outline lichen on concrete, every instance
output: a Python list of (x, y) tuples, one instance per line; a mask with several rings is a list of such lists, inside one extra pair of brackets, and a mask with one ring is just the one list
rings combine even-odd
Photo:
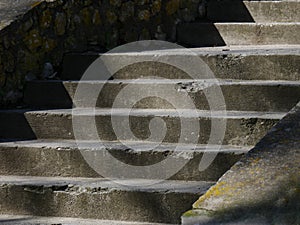
[[(245, 221), (251, 218), (260, 218), (256, 221), (263, 221), (262, 224), (300, 224), (300, 219), (299, 215), (300, 185), (300, 103), (281, 121), (244, 157), (237, 163), (204, 195), (193, 205), (195, 211), (187, 213), (183, 217), (184, 224), (211, 224), (213, 220), (215, 223), (226, 224), (235, 221)], [(211, 211), (209, 220), (202, 210)]]

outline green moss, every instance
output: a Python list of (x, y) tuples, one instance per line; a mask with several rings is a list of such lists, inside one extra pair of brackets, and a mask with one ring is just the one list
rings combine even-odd
[(222, 195), (226, 195), (231, 196), (235, 194), (237, 189), (238, 189), (244, 185), (241, 183), (237, 183), (233, 186), (228, 185), (224, 182), (219, 182), (214, 186), (212, 187), (203, 195), (194, 203), (193, 207), (197, 209), (197, 208), (201, 208), (201, 206), (207, 199), (218, 197)]
[(212, 211), (202, 209), (199, 209), (195, 210), (190, 210), (184, 213), (183, 216), (184, 217), (190, 217), (205, 216), (213, 216), (214, 214), (214, 212)]

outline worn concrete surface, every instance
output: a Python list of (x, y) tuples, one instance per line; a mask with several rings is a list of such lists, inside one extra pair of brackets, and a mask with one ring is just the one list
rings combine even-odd
[[(154, 117), (163, 119), (165, 122), (166, 134), (163, 138), (163, 142), (178, 143), (181, 132), (181, 123), (189, 124), (199, 122), (200, 132), (182, 136), (183, 143), (188, 143), (193, 138), (197, 138), (199, 144), (207, 144), (210, 136), (211, 124), (212, 119), (221, 123), (226, 119), (227, 126), (225, 136), (222, 144), (239, 145), (253, 145), (263, 137), (267, 131), (281, 119), (287, 113), (269, 112), (257, 112), (229, 111), (225, 112), (219, 111), (180, 109), (131, 109), (129, 119), (125, 109), (105, 109), (79, 108), (78, 109), (29, 111), (24, 114), (36, 136), (41, 139), (74, 139), (74, 130), (72, 124), (72, 120), (76, 127), (76, 133), (85, 140), (98, 140), (98, 138), (105, 141), (128, 140), (128, 134), (124, 132), (117, 137), (113, 127), (118, 127), (122, 128), (127, 127), (125, 118), (128, 118), (131, 129), (136, 138), (144, 140), (150, 137), (149, 123)], [(91, 124), (96, 120), (97, 132), (93, 132)], [(161, 142), (161, 136), (155, 138), (154, 142)], [(215, 140), (209, 144), (217, 144), (221, 140)], [(112, 116), (115, 120), (114, 126), (111, 121)]]
[[(159, 79), (119, 80), (105, 81), (69, 81), (65, 82), (56, 80), (52, 81), (33, 81), (28, 83), (25, 92), (25, 102), (29, 107), (46, 108), (87, 107), (111, 108), (117, 96), (120, 95), (121, 91), (129, 85), (132, 90), (131, 94), (147, 93), (147, 97), (135, 103), (133, 108), (162, 108), (160, 109), (174, 108), (170, 102), (178, 102), (176, 108), (190, 108), (185, 99), (188, 97), (193, 100), (194, 104), (197, 109), (207, 110), (211, 109), (206, 98), (214, 93), (216, 85), (221, 88), (223, 95), (225, 99), (224, 106), (228, 110), (288, 112), (300, 99), (300, 81), (280, 81), (232, 80), (190, 80), (186, 79), (182, 80), (178, 79), (163, 80)], [(74, 98), (78, 85), (88, 93), (80, 99)], [(88, 94), (93, 92), (102, 89), (99, 95), (92, 97)], [(126, 102), (125, 98), (122, 102)]]
[[(148, 76), (156, 76), (171, 79), (193, 79), (180, 69), (165, 63), (159, 63), (160, 61), (173, 63), (177, 61), (179, 66), (183, 62), (187, 64), (195, 61), (195, 56), (199, 56), (210, 68), (216, 78), (225, 79), (252, 80), (290, 80), (299, 81), (300, 45), (262, 45), (264, 46), (253, 45), (249, 46), (233, 46), (206, 48), (180, 49), (173, 49), (153, 51), (136, 52), (105, 54), (104, 58), (112, 62), (111, 65), (115, 65), (114, 62), (121, 63), (126, 63), (130, 62), (131, 65), (123, 68), (115, 74), (112, 74), (114, 79), (131, 79), (144, 78)], [(67, 54), (63, 60), (61, 79), (77, 80), (81, 79), (85, 71), (101, 54), (94, 52), (88, 52), (81, 54)], [(208, 78), (204, 67), (199, 67), (199, 78), (203, 79)], [(102, 79), (103, 75), (100, 71), (98, 79)], [(136, 63), (142, 60), (146, 61), (142, 63)]]
[(18, 215), (0, 215), (0, 224), (7, 225), (52, 225), (56, 224), (63, 225), (171, 225), (173, 224), (151, 223), (136, 222), (130, 221), (131, 222), (121, 221), (98, 220), (86, 219), (70, 218), (64, 217), (66, 218), (56, 217), (38, 217), (34, 216)]
[(147, 186), (149, 180), (122, 180), (122, 183), (127, 185), (120, 185), (117, 180), (78, 178), (29, 177), (4, 176), (0, 176), (0, 210), (2, 214), (25, 215), (84, 218), (113, 220), (169, 223), (179, 223), (181, 213), (189, 208), (193, 202), (213, 184), (212, 182), (174, 181), (167, 181), (149, 186)]
[[(192, 145), (182, 145), (176, 150), (176, 154), (173, 152), (177, 145), (175, 144), (161, 144), (156, 148), (150, 151), (148, 149), (154, 144), (145, 142), (124, 142), (130, 145), (132, 149), (118, 142), (106, 142), (101, 144), (97, 142), (84, 142), (80, 143), (80, 149), (75, 141), (69, 140), (33, 140), (35, 141), (14, 142), (0, 143), (0, 157), (1, 161), (0, 168), (0, 174), (5, 175), (34, 176), (47, 176), (51, 177), (55, 176), (66, 177), (100, 177), (106, 173), (102, 170), (102, 174), (97, 174), (87, 163), (84, 159), (79, 149), (87, 154), (91, 154), (95, 158), (100, 159), (106, 154), (110, 154), (117, 159), (129, 165), (144, 166), (152, 165), (166, 159), (166, 157), (171, 157), (175, 160), (184, 160), (189, 159), (186, 165), (170, 178), (171, 180), (217, 181), (242, 155), (248, 151), (251, 147), (226, 146), (222, 146), (213, 163), (204, 171), (199, 171), (199, 164), (204, 152), (207, 154), (216, 152), (217, 146), (198, 145), (195, 149)], [(142, 174), (138, 173), (138, 168), (136, 173), (128, 174), (127, 172), (127, 177), (143, 178), (150, 177), (150, 174)], [(107, 162), (106, 170), (111, 170), (111, 163)], [(167, 171), (158, 171), (157, 177)], [(149, 170), (149, 173), (153, 173), (153, 171)]]
[(230, 224), (236, 222), (243, 224), (243, 221), (256, 220), (261, 224), (300, 224), (299, 209), (300, 166), (300, 103), (261, 140), (241, 161), (237, 163), (204, 195), (194, 204), (195, 211), (186, 212), (183, 217), (183, 224), (187, 225), (194, 224), (212, 224), (219, 223)]

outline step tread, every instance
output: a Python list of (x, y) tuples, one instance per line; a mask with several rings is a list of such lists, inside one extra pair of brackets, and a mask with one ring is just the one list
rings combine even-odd
[(103, 84), (169, 84), (192, 83), (198, 83), (196, 82), (202, 83), (222, 85), (242, 85), (265, 86), (276, 86), (280, 85), (293, 86), (300, 86), (300, 81), (278, 80), (247, 80), (225, 79), (167, 79), (151, 78), (147, 78), (135, 79), (126, 79), (102, 80), (84, 80), (80, 81), (74, 80), (70, 80), (66, 81), (62, 80), (41, 80), (29, 81), (36, 85), (40, 84), (49, 83), (62, 83), (65, 85), (69, 85), (88, 84), (92, 85)]
[[(134, 150), (132, 151), (149, 151), (149, 147), (153, 146), (153, 143), (148, 142), (144, 141), (122, 141), (122, 143), (114, 141), (107, 141), (101, 142), (101, 144), (97, 141), (87, 141), (65, 140), (61, 140), (37, 139), (39, 140), (20, 141), (16, 141), (4, 142), (0, 143), (0, 148), (4, 147), (13, 148), (44, 148), (59, 150), (69, 150), (78, 149), (78, 146), (85, 148), (85, 146), (90, 150), (114, 149), (121, 150), (128, 150), (128, 147), (126, 147), (126, 143), (130, 145)], [(225, 153), (231, 153), (240, 154), (248, 152), (253, 146), (241, 146), (225, 145), (219, 146), (213, 145), (197, 144), (195, 149), (195, 145), (187, 144), (180, 144), (180, 148), (179, 151), (212, 152), (217, 151)], [(170, 149), (174, 149), (179, 144), (170, 143), (160, 143), (157, 148), (150, 151), (167, 151)]]
[[(86, 192), (92, 188), (101, 188), (100, 191), (116, 190), (127, 191), (148, 192), (152, 193), (153, 192), (182, 193), (188, 193), (203, 194), (209, 187), (216, 182), (198, 181), (167, 180), (163, 181), (156, 180), (138, 179), (132, 179), (122, 180), (118, 179), (112, 180), (104, 178), (82, 178), (60, 177), (48, 177), (26, 176), (0, 176), (0, 187), (7, 186), (25, 186), (32, 187), (36, 186), (43, 187), (65, 187), (64, 191), (69, 192), (74, 192), (82, 193)], [(150, 182), (152, 185), (148, 186)]]
[[(115, 53), (105, 53), (106, 56), (121, 56), (123, 55), (127, 56), (150, 55), (160, 54), (163, 55), (173, 55), (188, 54), (190, 50), (192, 54), (204, 55), (211, 54), (219, 55), (218, 54), (234, 54), (257, 55), (288, 55), (292, 54), (295, 55), (300, 55), (300, 45), (295, 44), (293, 45), (286, 44), (286, 45), (279, 44), (277, 45), (237, 45), (231, 46), (209, 47), (187, 48), (178, 49), (156, 50), (151, 51), (118, 53), (114, 52)], [(83, 53), (70, 53), (66, 56), (78, 55), (85, 56), (93, 55), (95, 56), (99, 55), (100, 56), (104, 53), (94, 52), (87, 52)]]
[[(218, 25), (237, 25), (250, 26), (248, 25), (255, 26), (268, 26), (281, 25), (285, 26), (294, 25), (300, 25), (300, 22), (216, 22), (212, 24)], [(196, 24), (211, 24), (211, 23), (196, 22)]]
[(178, 43), (184, 44), (186, 46), (199, 46), (232, 45), (267, 44), (299, 44), (298, 34), (300, 22), (292, 23), (202, 23), (196, 22), (194, 23), (179, 24), (178, 29)]
[(33, 115), (46, 115), (69, 116), (124, 116), (128, 116), (128, 110), (130, 110), (130, 116), (147, 116), (178, 117), (178, 115), (184, 118), (204, 117), (205, 118), (225, 118), (229, 119), (246, 118), (274, 119), (281, 119), (287, 114), (284, 112), (265, 112), (243, 111), (217, 111), (189, 109), (139, 109), (131, 108), (133, 109), (117, 108), (112, 109), (108, 108), (76, 108), (72, 109), (63, 109), (45, 110), (29, 111), (24, 114)]
[(27, 225), (48, 224), (73, 225), (171, 225), (173, 224), (153, 223), (140, 222), (128, 221), (118, 221), (108, 220), (86, 219), (75, 218), (63, 217), (41, 217), (26, 215), (0, 215), (0, 222), (1, 224), (12, 225)]

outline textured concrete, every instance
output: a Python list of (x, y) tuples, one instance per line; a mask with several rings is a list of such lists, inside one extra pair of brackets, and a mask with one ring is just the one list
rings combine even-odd
[[(0, 156), (1, 160), (0, 169), (0, 174), (5, 175), (34, 176), (42, 176), (81, 177), (100, 177), (87, 163), (84, 159), (75, 141), (67, 140), (62, 140), (58, 141), (52, 140), (37, 140), (33, 141), (0, 143)], [(180, 170), (169, 179), (176, 180), (189, 180), (216, 181), (243, 155), (252, 147), (223, 146), (212, 164), (204, 171), (199, 172), (199, 164), (204, 152), (217, 151), (215, 146), (198, 145), (196, 149), (190, 145), (182, 145), (172, 157), (174, 159), (189, 159), (189, 162)], [(123, 144), (115, 142), (105, 142), (102, 147), (96, 142), (87, 142), (83, 143), (87, 147), (81, 150), (94, 156), (94, 158), (99, 158), (106, 154), (111, 154), (119, 160), (127, 164), (142, 166), (152, 165), (163, 160), (167, 157), (171, 157), (171, 153), (175, 148), (177, 144), (163, 144), (151, 151), (147, 150), (151, 144), (144, 142), (136, 142), (138, 143), (129, 142), (130, 146), (134, 146), (134, 150), (130, 149)], [(145, 174), (141, 177), (138, 173), (134, 174), (127, 174), (127, 176), (138, 178), (142, 178), (149, 177), (149, 174)], [(106, 168), (111, 169), (109, 162)]]
[[(146, 149), (149, 143), (135, 143), (139, 150), (135, 151), (115, 143), (108, 143), (100, 150), (92, 144), (85, 150), (95, 158), (108, 149), (114, 157), (134, 165), (146, 165), (157, 162), (168, 156), (172, 145), (165, 142), (176, 143), (182, 129), (179, 119), (192, 123), (199, 122), (201, 130), (199, 143), (206, 143), (211, 129), (211, 117), (228, 121), (224, 144), (247, 146), (243, 147), (225, 146), (208, 170), (201, 174), (197, 169), (204, 148), (201, 144), (192, 156), (188, 154), (191, 147), (185, 145), (176, 157), (192, 160), (168, 181), (150, 187), (146, 185), (149, 180), (142, 180), (133, 172), (133, 180), (127, 180), (128, 186), (121, 186), (107, 179), (100, 178), (84, 161), (74, 143), (71, 110), (20, 110), (0, 112), (0, 139), (41, 138), (54, 138), (59, 140), (40, 140), (0, 144), (0, 174), (9, 176), (0, 176), (0, 212), (4, 214), (68, 217), (132, 221), (179, 223), (182, 212), (190, 209), (193, 202), (206, 192), (194, 206), (195, 210), (185, 213), (184, 223), (196, 224), (210, 222), (215, 224), (230, 223), (237, 218), (232, 224), (257, 224), (264, 222), (290, 224), (299, 224), (297, 211), (299, 195), (299, 116), (291, 116), (289, 122), (275, 128), (270, 138), (261, 142), (247, 157), (233, 167), (209, 192), (205, 191), (248, 150), (247, 145), (255, 145), (267, 131), (283, 117), (289, 108), (299, 100), (299, 14), (297, 8), (299, 1), (260, 1), (248, 2), (223, 0), (218, 5), (226, 15), (211, 8), (216, 1), (210, 1), (208, 15), (211, 20), (219, 20), (227, 23), (189, 23), (200, 16), (194, 1), (167, 1), (156, 9), (152, 1), (135, 1), (132, 5), (135, 17), (128, 15), (127, 1), (104, 1), (56, 0), (54, 4), (38, 4), (42, 1), (0, 1), (3, 12), (0, 17), (8, 17), (0, 21), (0, 28), (9, 24), (12, 16), (20, 15), (16, 22), (0, 32), (0, 87), (4, 82), (8, 88), (1, 90), (3, 97), (18, 95), (12, 89), (19, 89), (22, 78), (33, 73), (39, 75), (44, 63), (51, 62), (56, 69), (63, 67), (62, 79), (79, 79), (89, 64), (100, 54), (90, 53), (68, 55), (61, 66), (64, 53), (72, 51), (83, 52), (90, 48), (95, 50), (112, 48), (120, 43), (151, 37), (165, 36), (173, 41), (178, 37), (179, 41), (187, 46), (222, 45), (272, 44), (274, 46), (243, 46), (196, 49), (196, 54), (204, 60), (219, 79), (231, 79), (221, 83), (230, 110), (224, 118), (220, 112), (181, 110), (178, 114), (164, 102), (149, 99), (137, 106), (151, 109), (135, 109), (131, 111), (130, 124), (133, 132), (140, 139), (149, 138), (149, 122), (155, 117), (163, 119), (166, 123), (168, 130), (162, 146), (152, 151)], [(200, 109), (209, 109), (203, 97), (203, 85), (191, 80), (179, 81), (175, 79), (192, 79), (185, 73), (176, 68), (157, 62), (165, 57), (171, 61), (181, 58), (187, 66), (193, 55), (180, 50), (168, 50), (138, 53), (134, 52), (111, 55), (111, 66), (117, 61), (148, 59), (156, 62), (137, 63), (120, 70), (113, 78), (129, 79), (154, 75), (174, 79), (168, 82), (154, 81), (144, 81), (134, 85), (143, 91), (149, 91), (150, 87), (165, 89), (169, 87), (192, 95)], [(26, 93), (25, 98), (32, 107), (50, 107), (69, 108), (72, 104), (72, 97), (77, 83), (52, 82), (29, 84), (30, 94)], [(99, 136), (105, 140), (117, 140), (112, 126), (110, 109), (97, 109), (95, 113)], [(98, 107), (110, 107), (116, 91), (133, 81), (110, 81), (98, 103)], [(94, 109), (75, 109), (76, 118), (82, 118), (81, 130), (93, 140), (99, 137), (90, 132)], [(122, 129), (126, 116), (123, 109), (117, 109), (112, 116), (122, 120), (116, 126)], [(159, 24), (164, 24), (162, 34), (155, 33)], [(91, 107), (83, 103), (88, 99), (84, 98), (76, 106)], [(22, 17), (24, 12), (35, 5), (40, 5)], [(188, 132), (187, 142), (196, 134)], [(173, 23), (179, 18), (181, 22), (177, 28)], [(126, 139), (129, 132), (123, 132), (121, 139)], [(215, 152), (214, 146), (208, 146), (211, 153)], [(46, 97), (34, 99), (33, 94)], [(147, 19), (146, 7), (151, 7)], [(37, 177), (17, 177), (31, 174)], [(76, 178), (72, 176), (83, 176), (92, 178)], [(228, 216), (229, 220), (223, 220), (222, 215)], [(49, 105), (38, 105), (46, 101)], [(186, 16), (195, 17), (189, 20)]]
[(254, 147), (251, 151), (237, 163), (203, 196), (194, 204), (195, 211), (187, 212), (183, 217), (183, 224), (187, 225), (194, 224), (209, 224), (223, 222), (239, 222), (256, 219), (263, 224), (299, 224), (300, 220), (299, 213), (299, 199), (300, 157), (299, 153), (300, 127), (300, 103)]
[[(179, 110), (167, 109), (132, 109), (130, 113), (130, 124), (133, 134), (142, 141), (150, 136), (149, 123), (154, 117), (162, 118), (165, 122), (167, 130), (163, 142), (178, 143), (181, 131), (181, 120), (188, 124), (192, 122), (199, 121), (200, 129), (198, 143), (204, 144), (208, 143), (211, 126), (211, 118), (221, 121), (227, 118), (227, 131), (224, 138), (223, 144), (240, 145), (253, 145), (263, 137), (267, 131), (283, 117), (286, 113), (264, 112), (256, 112), (228, 111), (226, 116), (221, 112), (215, 112), (196, 110), (183, 109)], [(77, 128), (77, 133), (81, 133), (86, 135), (85, 140), (96, 140), (100, 137), (101, 140), (114, 141), (127, 139), (126, 132), (122, 136), (117, 138), (112, 125), (111, 118), (114, 117), (116, 122), (115, 126), (121, 128), (127, 125), (124, 121), (127, 117), (124, 109), (114, 109), (113, 113), (110, 109), (98, 109), (82, 108), (73, 110), (58, 110), (28, 111), (25, 115), (37, 138), (44, 139), (74, 139), (74, 133), (72, 123), (72, 111), (76, 120)], [(193, 134), (184, 137), (185, 143), (188, 143), (197, 134)], [(94, 120), (96, 121), (97, 133), (92, 133), (91, 126)], [(215, 140), (214, 144), (221, 140)]]
[(192, 47), (209, 46), (236, 45), (266, 45), (289, 44), (300, 44), (299, 33), (300, 23), (292, 22), (294, 23), (191, 23), (183, 24), (178, 26), (178, 42), (183, 45)]
[[(208, 182), (166, 181), (150, 186), (145, 186), (148, 180), (127, 180), (126, 183), (131, 186), (121, 186), (113, 181), (105, 179), (70, 178), (30, 177), (8, 177), (2, 176), (0, 179), (0, 209), (2, 214), (68, 217), (130, 221), (179, 223), (181, 213), (189, 208), (191, 204), (213, 184)], [(144, 187), (133, 187), (137, 185)]]
[[(168, 60), (172, 62), (179, 60), (187, 63), (194, 59), (197, 54), (210, 68), (216, 78), (225, 79), (252, 80), (290, 80), (299, 81), (300, 45), (285, 45), (253, 46), (249, 46), (233, 46), (206, 48), (181, 49), (177, 49), (143, 52), (136, 52), (113, 54), (105, 54), (105, 57), (111, 61), (122, 62), (137, 62), (142, 58), (152, 62), (135, 63), (122, 69), (112, 76), (115, 79), (135, 79), (150, 76), (156, 76), (171, 79), (191, 79), (191, 77), (179, 69), (156, 61), (161, 60)], [(85, 71), (95, 59), (99, 57), (99, 53), (88, 52), (83, 54), (69, 54), (64, 57), (61, 79), (79, 80)], [(203, 79), (207, 78), (204, 71), (199, 70), (199, 77)], [(103, 76), (100, 71), (98, 79), (102, 79)], [(156, 58), (159, 54), (159, 59)]]
[(11, 225), (52, 225), (56, 224), (63, 225), (171, 225), (173, 224), (152, 223), (134, 222), (132, 221), (128, 222), (124, 221), (102, 220), (84, 219), (61, 217), (38, 217), (34, 216), (14, 215), (0, 215), (0, 224)]
[[(174, 107), (168, 102), (179, 102), (177, 108), (189, 108), (188, 104), (184, 100), (187, 95), (194, 101), (196, 108), (206, 110), (210, 109), (206, 96), (214, 92), (215, 85), (220, 86), (224, 97), (227, 110), (288, 112), (300, 99), (300, 81), (268, 81), (224, 80), (213, 81), (209, 80), (181, 80), (173, 79), (169, 80), (149, 79), (143, 79), (141, 80), (124, 80), (102, 81), (91, 81), (81, 82), (80, 86), (86, 90), (87, 94), (80, 99), (73, 99), (79, 82), (73, 81), (66, 82), (60, 81), (35, 81), (28, 83), (25, 93), (25, 100), (26, 104), (32, 107), (59, 108), (72, 107), (73, 102), (75, 107), (90, 107), (111, 108), (117, 95), (129, 84), (133, 92), (130, 94), (148, 93), (148, 96), (159, 96), (157, 97), (148, 97), (138, 102), (133, 106), (136, 108), (157, 108), (165, 109)], [(99, 90), (102, 88), (101, 93), (93, 98), (88, 94), (95, 90)], [(168, 96), (167, 100), (158, 97), (160, 96)], [(177, 91), (172, 93), (170, 90)]]

